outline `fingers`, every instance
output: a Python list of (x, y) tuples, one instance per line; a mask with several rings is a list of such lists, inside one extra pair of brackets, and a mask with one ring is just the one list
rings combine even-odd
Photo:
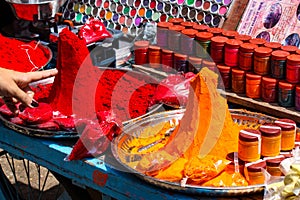
[(57, 69), (50, 69), (52, 70), (37, 71), (33, 72), (29, 72), (26, 74), (28, 83), (29, 83), (43, 79), (48, 78), (54, 76), (58, 73)]
[(3, 98), (4, 102), (7, 106), (10, 111), (16, 115), (19, 113), (19, 109), (17, 108), (16, 104), (13, 99), (14, 98), (8, 97), (3, 97), (2, 100)]

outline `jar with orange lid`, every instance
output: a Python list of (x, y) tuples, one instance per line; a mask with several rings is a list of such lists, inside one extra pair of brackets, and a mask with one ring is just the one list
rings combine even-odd
[(164, 72), (171, 72), (173, 68), (173, 65), (174, 55), (173, 51), (165, 49), (162, 49), (161, 56), (162, 54), (161, 65), (162, 63), (162, 68)]
[(248, 35), (242, 34), (238, 34), (240, 35), (236, 35), (234, 39), (236, 39), (242, 41), (244, 43), (249, 43), (250, 39), (252, 39), (252, 37)]
[(266, 42), (266, 44), (265, 42), (263, 46), (266, 47), (271, 48), (274, 52), (276, 50), (280, 50), (281, 46), (282, 46), (281, 43), (277, 42)]
[(300, 85), (296, 86), (295, 93), (295, 109), (298, 111), (300, 111), (300, 86), (298, 86)]
[(278, 103), (280, 106), (287, 107), (292, 107), (294, 106), (295, 94), (295, 85), (292, 84), (284, 81), (280, 81), (278, 87)]
[(298, 49), (298, 47), (290, 45), (285, 45), (287, 46), (281, 46), (281, 50), (289, 52), (291, 54), (296, 54), (296, 52)]
[(184, 54), (190, 55), (194, 55), (195, 51), (193, 50), (195, 49), (194, 44), (194, 39), (198, 31), (193, 29), (185, 29), (180, 33), (184, 34), (181, 36), (181, 52)]
[(259, 160), (261, 155), (261, 134), (258, 130), (250, 129), (244, 129), (239, 132), (238, 149), (238, 158), (246, 162), (253, 162)]
[(217, 72), (217, 68), (215, 62), (211, 61), (212, 60), (203, 59), (202, 62), (202, 67), (206, 67), (211, 70), (215, 72)]
[(288, 56), (291, 54), (285, 51), (280, 50), (276, 50), (271, 53), (271, 64), (270, 62), (271, 68), (270, 66), (271, 72), (271, 76), (278, 79), (283, 79), (285, 78), (286, 66), (286, 62), (287, 56)]
[(187, 55), (176, 53), (174, 55), (174, 69), (178, 72), (187, 72), (188, 67), (187, 63), (188, 65), (187, 60)]
[(296, 52), (296, 54), (299, 54), (300, 56), (300, 50), (299, 48)]
[(221, 35), (230, 39), (235, 39), (236, 36), (240, 34), (236, 31), (232, 30), (223, 30)]
[(259, 99), (261, 96), (261, 78), (263, 78), (259, 75), (251, 73), (246, 73), (246, 96), (250, 98), (257, 99)]
[(168, 31), (169, 27), (173, 25), (172, 23), (168, 22), (158, 22), (157, 25), (157, 33), (156, 37), (157, 41), (157, 45), (162, 48), (166, 48), (168, 45), (168, 41), (167, 39), (168, 35)]
[(219, 87), (222, 82), (223, 82), (224, 88), (226, 89), (230, 89), (231, 87), (231, 67), (224, 65), (217, 65), (217, 70), (218, 68), (221, 77), (220, 77), (222, 81), (219, 80)]
[(225, 169), (226, 170), (233, 172), (237, 171), (235, 169), (235, 163), (234, 165), (235, 158), (234, 158), (236, 153), (237, 159), (238, 162), (237, 162), (239, 169), (239, 171), (243, 176), (244, 172), (245, 161), (242, 160), (238, 158), (238, 152), (231, 152), (226, 155), (226, 159), (232, 162), (228, 164)]
[(266, 160), (266, 168), (268, 173), (272, 176), (283, 176), (283, 174), (280, 169), (280, 164), (284, 158), (284, 156), (279, 156), (277, 157), (271, 157), (267, 159)]
[(254, 50), (254, 56), (253, 69), (256, 74), (263, 75), (268, 75), (270, 72), (270, 58), (272, 51), (272, 49), (271, 48), (263, 47), (259, 47)]
[(185, 29), (193, 29), (193, 26), (197, 23), (189, 21), (188, 21), (184, 21), (180, 23), (180, 25), (185, 27)]
[(300, 55), (296, 54), (292, 54), (292, 55), (287, 56), (286, 73), (286, 80), (291, 83), (299, 83), (300, 81), (299, 77), (300, 75), (299, 71), (300, 67)]
[(271, 125), (261, 125), (259, 128), (259, 132), (260, 130), (262, 138), (261, 149), (261, 155), (265, 157), (272, 157), (277, 156), (280, 154), (281, 144), (281, 129), (279, 126)]
[(214, 35), (212, 36), (221, 36), (223, 31), (223, 29), (221, 28), (215, 27), (211, 27), (206, 30)]
[(203, 59), (198, 57), (189, 57), (188, 60), (188, 71), (190, 72), (194, 72), (195, 74), (199, 72), (200, 71), (202, 67), (202, 63)]
[(239, 48), (242, 43), (243, 42), (238, 40), (232, 39), (228, 39), (225, 44), (224, 53), (224, 63), (229, 66), (234, 67), (238, 66), (238, 54)]
[(150, 41), (144, 41), (140, 40), (142, 41), (136, 41), (134, 44), (134, 46), (135, 64), (140, 65), (142, 65), (148, 63), (148, 48), (150, 43), (148, 42)]
[(211, 38), (211, 44), (210, 55), (211, 57), (217, 64), (222, 63), (223, 63), (224, 59), (224, 48), (225, 44), (228, 39), (227, 37), (220, 36), (216, 36)]
[(266, 77), (262, 77), (262, 88), (261, 97), (264, 102), (273, 103), (277, 101), (277, 96), (278, 92), (277, 90), (278, 84), (278, 80), (274, 78)]
[(182, 18), (171, 18), (167, 21), (174, 24), (175, 25), (179, 25), (185, 20)]
[(198, 57), (205, 58), (209, 57), (210, 51), (211, 38), (213, 37), (213, 34), (209, 32), (198, 32), (195, 38), (198, 43), (197, 45), (196, 43), (196, 56)]
[(265, 39), (261, 38), (253, 38), (249, 40), (249, 43), (255, 44), (259, 46), (263, 46), (267, 41)]
[(257, 45), (249, 43), (245, 43), (241, 44), (239, 49), (238, 56), (238, 66), (242, 69), (246, 71), (251, 71), (253, 67), (253, 63), (254, 49), (258, 47)]
[(233, 92), (239, 94), (244, 94), (245, 92), (245, 82), (246, 72), (244, 70), (234, 69), (233, 67), (231, 74), (232, 77), (231, 77), (232, 82), (231, 87)]
[(209, 26), (202, 24), (195, 24), (194, 26), (193, 24), (193, 29), (198, 31), (199, 32), (206, 32), (209, 27)]
[(288, 151), (292, 150), (295, 146), (296, 132), (296, 124), (293, 120), (289, 119), (279, 119), (277, 120), (273, 123), (281, 128), (281, 150), (284, 151)]
[(157, 46), (151, 45), (150, 44), (148, 51), (148, 60), (151, 67), (156, 68), (160, 68), (161, 64), (160, 66), (161, 60), (161, 48)]
[(170, 50), (175, 51), (179, 51), (180, 49), (181, 33), (182, 30), (186, 28), (183, 26), (178, 25), (174, 25), (169, 27), (168, 37), (167, 41), (168, 39), (168, 46)]
[(244, 172), (247, 182), (248, 180), (249, 185), (253, 185), (264, 184), (265, 182), (265, 175), (264, 170), (266, 170), (266, 161), (260, 160), (258, 161), (253, 163), (249, 163), (245, 164)]

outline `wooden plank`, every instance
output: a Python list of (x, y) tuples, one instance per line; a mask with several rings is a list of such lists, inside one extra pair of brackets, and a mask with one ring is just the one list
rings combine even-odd
[(261, 101), (263, 100), (249, 98), (247, 97), (243, 94), (241, 95), (226, 91), (225, 94), (228, 102), (243, 106), (250, 109), (270, 115), (275, 117), (282, 118), (288, 118), (293, 120), (297, 123), (300, 123), (300, 112), (296, 111), (293, 107), (289, 108), (285, 108), (280, 106), (276, 103), (268, 103)]

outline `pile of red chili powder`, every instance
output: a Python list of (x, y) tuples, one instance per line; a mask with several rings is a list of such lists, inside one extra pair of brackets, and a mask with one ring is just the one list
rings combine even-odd
[(35, 71), (47, 64), (50, 58), (50, 50), (40, 45), (37, 45), (37, 41), (33, 41), (27, 42), (23, 41), (12, 38), (5, 37), (0, 34), (0, 53), (1, 67), (14, 70), (16, 71), (25, 72)]

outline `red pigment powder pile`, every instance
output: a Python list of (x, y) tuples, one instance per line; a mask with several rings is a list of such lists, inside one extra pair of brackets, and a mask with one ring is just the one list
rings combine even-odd
[[(1, 67), (14, 70), (16, 71), (25, 72), (35, 71), (48, 63), (50, 57), (50, 53), (48, 49), (38, 45), (36, 49), (34, 49), (36, 46), (36, 41), (27, 42), (5, 37), (0, 34), (0, 53)], [(31, 64), (30, 59), (32, 62)]]

